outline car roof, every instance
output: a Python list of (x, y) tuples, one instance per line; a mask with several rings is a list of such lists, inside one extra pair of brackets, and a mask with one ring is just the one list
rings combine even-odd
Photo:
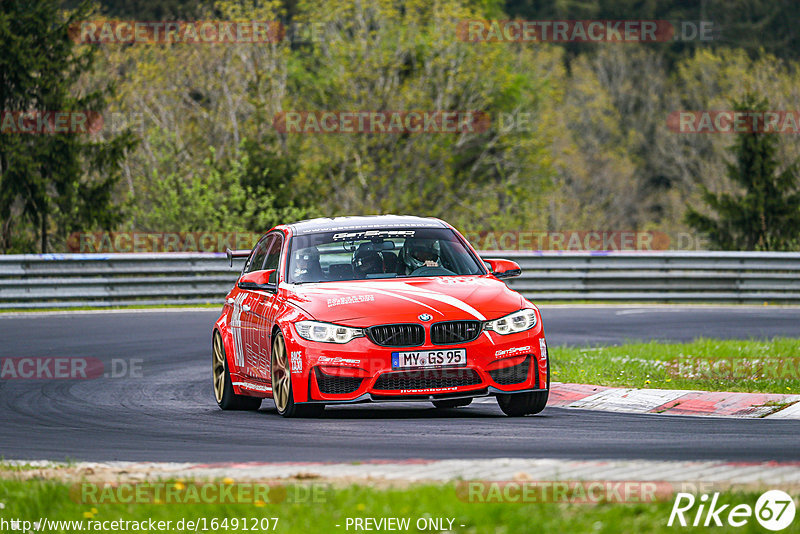
[(440, 219), (411, 216), (385, 215), (377, 215), (375, 216), (355, 216), (311, 219), (289, 224), (294, 234), (299, 235), (323, 232), (369, 229), (423, 227), (438, 228), (445, 228), (449, 227)]

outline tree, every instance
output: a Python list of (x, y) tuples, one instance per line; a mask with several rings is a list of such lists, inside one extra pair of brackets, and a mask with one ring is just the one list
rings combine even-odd
[[(708, 234), (713, 245), (724, 250), (793, 250), (800, 244), (800, 191), (798, 187), (798, 170), (796, 162), (779, 172), (776, 134), (754, 132), (738, 134), (737, 143), (730, 148), (736, 161), (727, 165), (729, 179), (744, 189), (742, 196), (729, 193), (715, 194), (704, 187), (703, 197), (709, 208), (717, 214), (716, 218), (689, 207), (686, 217), (687, 223), (698, 231)], [(748, 92), (743, 99), (734, 103), (734, 110), (762, 112), (768, 110), (768, 102)]]
[[(765, 51), (779, 57), (797, 59), (800, 48), (800, 36), (796, 29), (796, 21), (800, 15), (800, 4), (794, 0), (545, 0), (505, 0), (505, 11), (513, 18), (536, 20), (567, 20), (584, 19), (607, 20), (659, 20), (670, 21), (674, 24), (677, 39), (662, 43), (646, 44), (645, 47), (663, 52), (671, 64), (693, 50), (734, 48), (744, 50), (755, 58)], [(692, 25), (700, 21), (711, 22), (711, 40), (696, 39)], [(561, 45), (570, 52), (568, 58), (593, 50), (593, 43), (573, 43)], [(682, 39), (685, 28), (686, 40)]]
[[(119, 219), (119, 211), (112, 208), (113, 187), (119, 178), (119, 163), (133, 143), (129, 132), (116, 135), (105, 141), (95, 141), (88, 135), (74, 131), (38, 135), (0, 130), (0, 221), (3, 227), (2, 250), (10, 250), (12, 243), (24, 243), (25, 222), (32, 225), (39, 237), (41, 251), (46, 253), (52, 224), (64, 238), (67, 233), (95, 225), (109, 227)], [(0, 107), (6, 118), (24, 113), (41, 116), (51, 112), (76, 112), (85, 118), (104, 111), (105, 99), (111, 94), (110, 87), (101, 86), (77, 95), (73, 89), (83, 75), (93, 69), (94, 48), (79, 48), (69, 37), (68, 28), (88, 15), (88, 3), (73, 12), (63, 13), (57, 0), (40, 0), (33, 2), (10, 0), (0, 4)]]
[(523, 228), (541, 226), (546, 218), (542, 203), (553, 174), (547, 143), (554, 122), (549, 108), (555, 76), (560, 76), (561, 57), (553, 47), (484, 46), (459, 40), (456, 33), (458, 21), (482, 18), (483, 13), (453, 0), (440, 2), (379, 0), (367, 3), (350, 0), (330, 0), (322, 11), (314, 1), (300, 1), (296, 20), (300, 23), (319, 23), (319, 38), (292, 56), (289, 98), (283, 110), (392, 112), (397, 110), (446, 112), (477, 111), (488, 113), (492, 120), (484, 127), (452, 134), (429, 131), (397, 133), (284, 134), (287, 143), (301, 146), (295, 185), (313, 196), (321, 212), (332, 215), (391, 213), (408, 213), (443, 217), (464, 231), (480, 231), (489, 228)]

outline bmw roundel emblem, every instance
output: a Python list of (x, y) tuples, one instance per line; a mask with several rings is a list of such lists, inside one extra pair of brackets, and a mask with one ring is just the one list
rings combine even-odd
[(429, 321), (433, 318), (432, 317), (430, 314), (424, 313), (425, 314), (420, 314), (418, 317), (419, 320), (424, 321)]

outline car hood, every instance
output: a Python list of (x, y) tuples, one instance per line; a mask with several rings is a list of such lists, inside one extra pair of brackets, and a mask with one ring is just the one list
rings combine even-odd
[(389, 323), (420, 322), (419, 315), (428, 313), (431, 322), (459, 319), (493, 319), (517, 310), (526, 305), (522, 296), (511, 290), (502, 282), (490, 276), (453, 276), (404, 279), (384, 279), (321, 283), (287, 286), (289, 301), (304, 310), (316, 320), (331, 322), (357, 327)]

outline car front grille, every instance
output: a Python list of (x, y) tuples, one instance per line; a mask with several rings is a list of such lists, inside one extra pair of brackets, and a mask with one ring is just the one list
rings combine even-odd
[(432, 343), (441, 345), (448, 344), (454, 344), (468, 342), (475, 340), (480, 334), (482, 325), (480, 321), (449, 321), (434, 323), (431, 328), (431, 339)]
[(425, 339), (425, 332), (423, 327), (418, 324), (392, 324), (386, 325), (373, 326), (367, 329), (367, 335), (372, 342), (378, 345), (390, 347), (403, 347), (418, 346), (423, 344)]
[(364, 378), (335, 376), (325, 374), (318, 369), (315, 369), (317, 382), (320, 390), (323, 394), (348, 394), (357, 391), (363, 381)]
[(388, 372), (380, 375), (373, 389), (380, 390), (417, 390), (434, 389), (476, 385), (481, 383), (480, 375), (473, 369), (464, 368), (459, 369), (415, 370), (410, 371)]
[(531, 355), (528, 355), (523, 362), (517, 365), (505, 368), (493, 370), (489, 371), (489, 374), (494, 381), (501, 385), (507, 385), (516, 384), (524, 382), (528, 379), (531, 357)]

